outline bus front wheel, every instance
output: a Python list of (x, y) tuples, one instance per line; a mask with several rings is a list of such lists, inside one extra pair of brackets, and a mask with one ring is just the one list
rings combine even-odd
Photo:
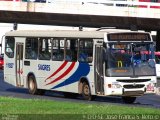
[(83, 82), (82, 87), (82, 97), (86, 100), (92, 100), (92, 97), (89, 85), (87, 82)]
[(37, 86), (35, 78), (33, 75), (30, 75), (28, 79), (28, 85), (29, 93), (34, 95), (38, 94), (36, 95), (44, 95), (45, 91), (40, 89), (37, 89)]
[(30, 77), (29, 75), (28, 81), (28, 85), (29, 93), (32, 94), (37, 94), (38, 92), (36, 83), (35, 78), (35, 77), (31, 75)]
[(124, 103), (131, 104), (135, 102), (136, 98), (136, 97), (123, 96), (122, 99)]

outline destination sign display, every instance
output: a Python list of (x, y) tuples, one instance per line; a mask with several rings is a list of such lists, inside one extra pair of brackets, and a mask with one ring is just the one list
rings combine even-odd
[(108, 35), (107, 38), (108, 36), (108, 41), (151, 41), (150, 36), (148, 33), (110, 33), (112, 34), (108, 34)]

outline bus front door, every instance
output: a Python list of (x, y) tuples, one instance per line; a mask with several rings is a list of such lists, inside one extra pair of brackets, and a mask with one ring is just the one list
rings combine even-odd
[(23, 43), (17, 43), (16, 46), (16, 85), (20, 87), (22, 87), (24, 85), (23, 76)]
[(95, 72), (94, 70), (95, 75), (94, 73), (95, 77), (95, 90), (97, 94), (103, 95), (104, 93), (104, 84), (103, 69), (103, 58), (102, 60), (103, 52), (103, 46), (101, 45), (96, 45), (95, 48), (95, 59), (94, 68)]

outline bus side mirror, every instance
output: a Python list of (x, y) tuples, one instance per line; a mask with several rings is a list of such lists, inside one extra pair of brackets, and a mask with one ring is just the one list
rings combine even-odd
[(2, 44), (0, 44), (0, 47), (2, 47)]

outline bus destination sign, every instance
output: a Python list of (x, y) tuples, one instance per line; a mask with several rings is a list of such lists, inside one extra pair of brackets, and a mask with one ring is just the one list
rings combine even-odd
[(108, 41), (151, 41), (150, 36), (149, 34), (145, 33), (110, 33), (112, 34), (108, 34)]

